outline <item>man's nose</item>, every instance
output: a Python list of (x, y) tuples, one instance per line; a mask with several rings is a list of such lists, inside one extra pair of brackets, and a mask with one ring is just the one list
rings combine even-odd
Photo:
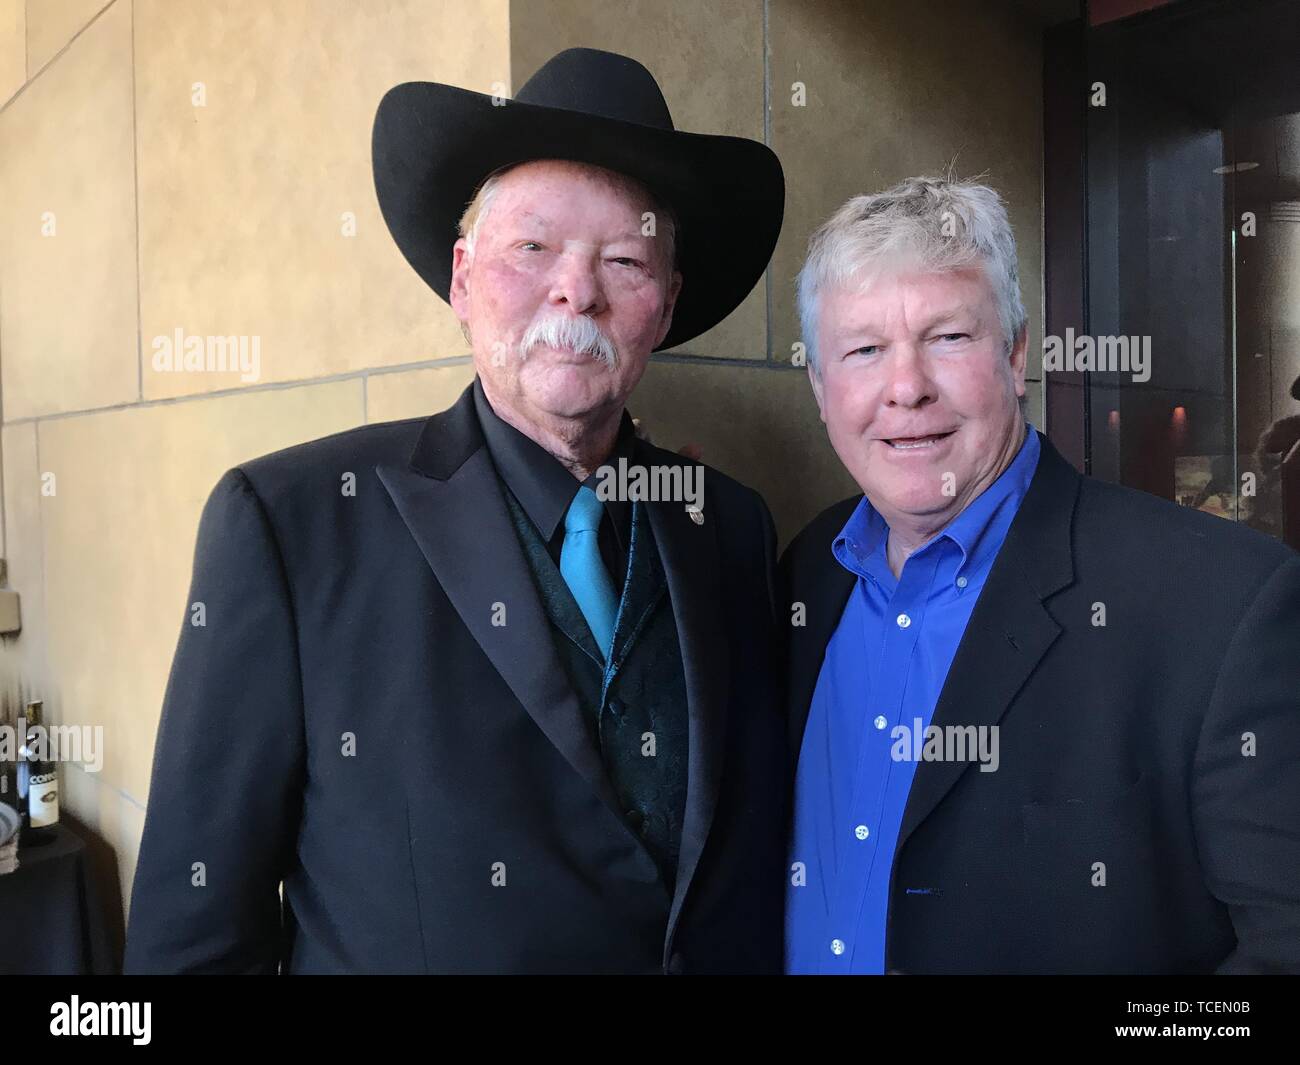
[(550, 303), (558, 305), (568, 305), (574, 313), (593, 315), (604, 309), (604, 293), (599, 272), (599, 261), (597, 256), (584, 250), (571, 250), (557, 258), (549, 295)]
[(928, 372), (924, 356), (917, 344), (900, 344), (895, 346), (886, 365), (887, 380), (884, 391), (884, 399), (890, 405), (910, 408), (920, 406), (936, 399), (934, 383)]

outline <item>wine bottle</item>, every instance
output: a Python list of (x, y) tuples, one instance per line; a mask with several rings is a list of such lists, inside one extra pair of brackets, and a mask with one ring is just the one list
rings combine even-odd
[(43, 726), (43, 704), (39, 699), (28, 703), (26, 709), (26, 742), (19, 768), (21, 774), (26, 768), (26, 781), (20, 780), (20, 792), (26, 792), (26, 815), (24, 819), (25, 842), (37, 843), (46, 841), (53, 836), (53, 829), (59, 818), (57, 763), (52, 759), (47, 729)]

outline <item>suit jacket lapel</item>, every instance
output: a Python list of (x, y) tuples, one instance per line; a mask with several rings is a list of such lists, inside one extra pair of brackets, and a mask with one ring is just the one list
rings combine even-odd
[[(947, 676), (930, 724), (937, 726), (996, 726), (1012, 701), (1060, 633), (1060, 627), (1044, 607), (1044, 600), (1073, 581), (1071, 526), (1080, 477), (1040, 433), (1041, 453), (1037, 470), (972, 613)], [(952, 761), (920, 761), (917, 766), (898, 838), (899, 849), (973, 763)]]
[[(678, 632), (688, 700), (688, 788), (675, 891), (664, 949), (670, 953), (673, 934), (689, 885), (701, 857), (717, 805), (726, 745), (729, 643), (722, 612), (719, 574), (720, 560), (716, 534), (705, 506), (702, 522), (696, 523), (682, 501), (647, 502), (646, 507), (661, 559)], [(646, 465), (683, 465), (683, 458), (639, 444), (637, 458)]]
[(831, 551), (834, 536), (843, 526), (861, 501), (860, 496), (840, 502), (822, 521), (827, 536), (820, 527), (813, 532), (814, 542), (806, 565), (795, 557), (802, 552), (789, 551), (783, 566), (784, 599), (787, 609), (801, 603), (804, 608), (803, 624), (790, 626), (786, 637), (789, 641), (787, 690), (788, 694), (788, 739), (791, 779), (796, 771), (808, 715), (828, 643), (836, 630), (857, 578), (836, 560)]
[[(428, 420), (408, 467), (381, 464), (375, 468), (396, 508), (462, 621), (522, 705), (553, 744), (621, 818), (621, 807), (588, 734), (578, 699), (568, 683), (528, 566), (510, 521), (502, 489), (473, 411), (472, 393), (468, 388), (454, 407)], [(496, 603), (505, 605), (505, 624), (493, 624)]]

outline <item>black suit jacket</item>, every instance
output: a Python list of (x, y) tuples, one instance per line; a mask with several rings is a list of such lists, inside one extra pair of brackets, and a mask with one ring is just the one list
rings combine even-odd
[[(677, 886), (670, 898), (647, 851), (626, 823), (560, 663), (467, 390), (453, 408), (432, 417), (363, 427), (253, 460), (225, 473), (201, 516), (190, 602), (203, 602), (204, 625), (183, 624), (159, 728), (147, 816), (132, 897), (125, 958), (128, 972), (676, 972), (779, 970), (787, 755), (778, 681), (774, 532), (769, 512), (756, 493), (708, 469), (701, 525), (677, 501), (647, 504), (680, 635), (689, 703), (689, 783)], [(649, 464), (682, 465), (685, 459), (638, 442), (638, 456)]]
[[(936, 706), (932, 724), (999, 726), (1000, 766), (987, 774), (970, 762), (919, 762), (907, 804), (892, 873), (885, 967), (902, 972), (1109, 972), (1300, 971), (1300, 555), (1261, 534), (1120, 486), (1081, 477), (1040, 434), (1041, 461), (967, 626)], [(798, 536), (781, 562), (790, 601), (806, 604), (807, 626), (793, 628), (790, 647), (792, 752), (796, 755), (825, 650), (854, 582), (830, 554), (831, 543), (860, 498), (829, 508)]]

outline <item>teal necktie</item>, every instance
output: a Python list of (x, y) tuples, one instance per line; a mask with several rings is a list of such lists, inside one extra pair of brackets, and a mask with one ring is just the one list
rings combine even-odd
[(598, 532), (603, 512), (603, 505), (593, 490), (583, 485), (579, 489), (565, 517), (565, 535), (561, 549), (560, 572), (571, 591), (603, 655), (608, 659), (612, 642), (618, 601), (613, 584), (601, 558), (598, 540)]

